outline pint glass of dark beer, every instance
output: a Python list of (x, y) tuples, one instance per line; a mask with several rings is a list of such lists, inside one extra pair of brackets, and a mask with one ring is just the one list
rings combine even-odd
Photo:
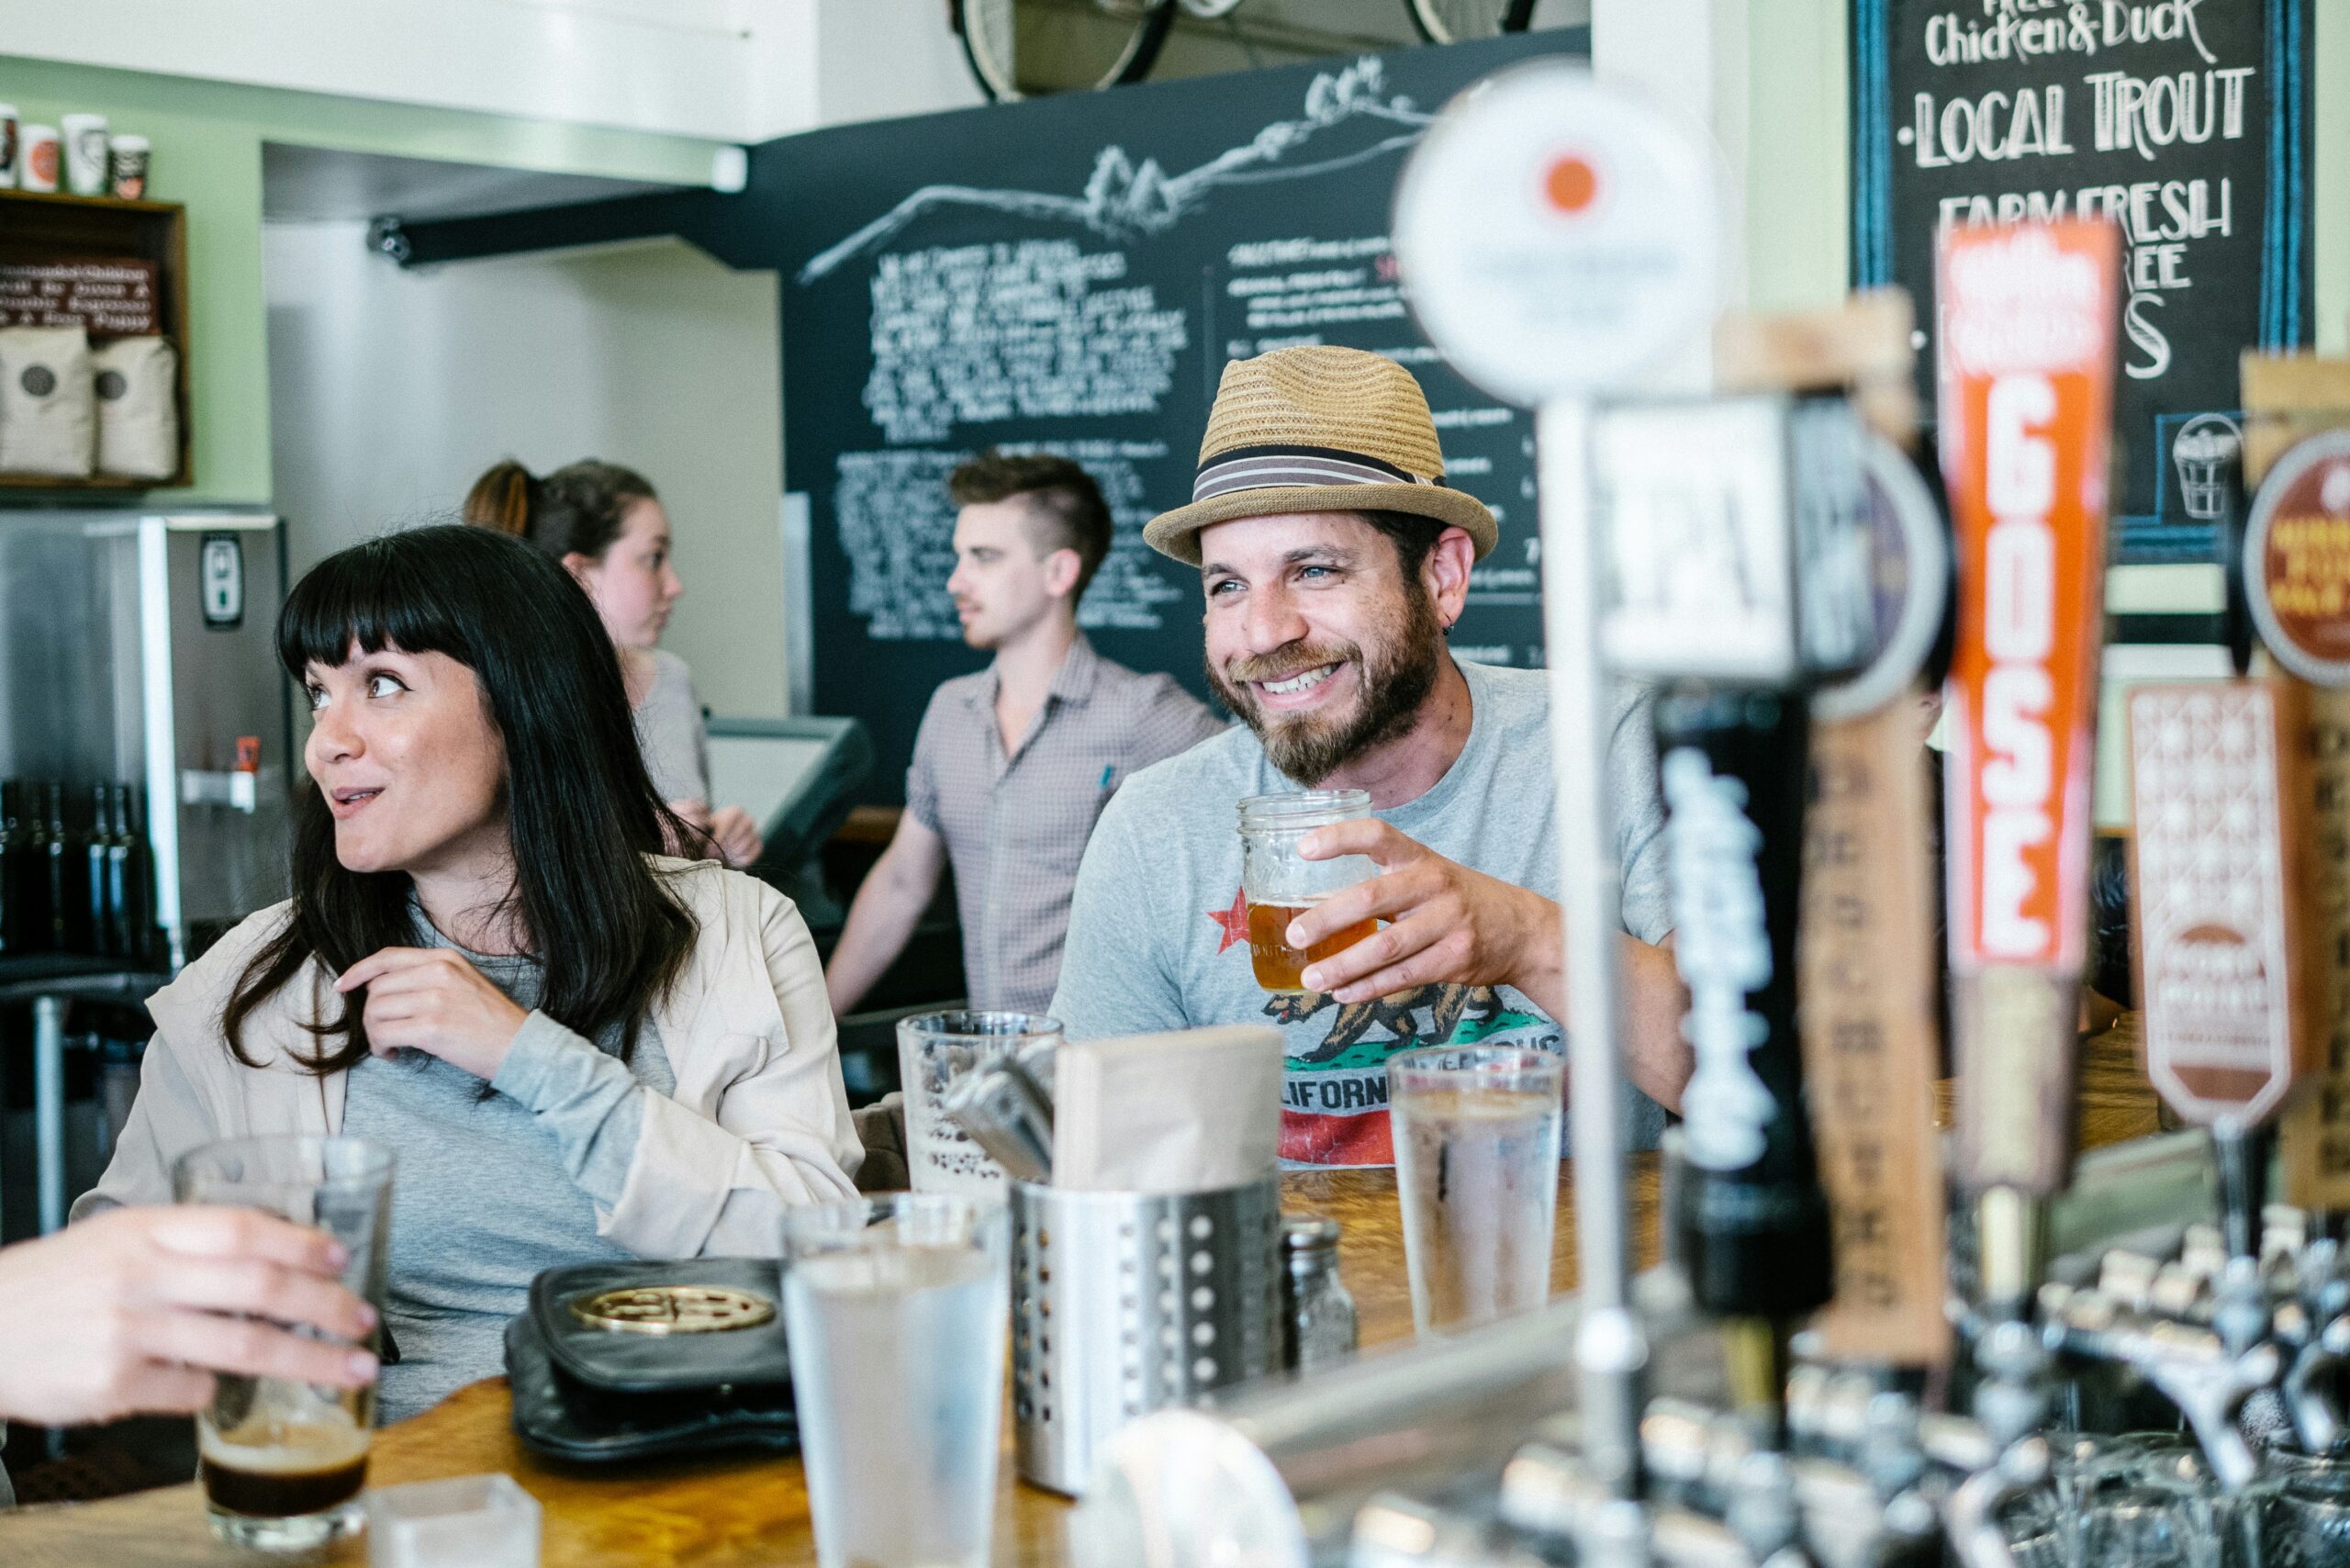
[[(349, 1390), (264, 1378), (220, 1376), (212, 1404), (197, 1417), (201, 1478), (215, 1536), (240, 1547), (272, 1551), (308, 1551), (357, 1529), (375, 1407), (375, 1386)], [(381, 1311), (393, 1166), (391, 1151), (361, 1138), (288, 1136), (225, 1140), (191, 1150), (173, 1165), (174, 1196), (179, 1202), (250, 1206), (324, 1230), (342, 1243), (349, 1255), (341, 1282)]]

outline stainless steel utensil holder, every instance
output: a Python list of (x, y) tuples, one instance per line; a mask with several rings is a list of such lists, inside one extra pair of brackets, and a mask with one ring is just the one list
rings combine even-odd
[(1013, 1236), (1013, 1332), (1018, 1471), (1024, 1481), (1072, 1496), (1084, 1491), (1096, 1450), (1128, 1419), (1164, 1406), (1211, 1404), (1214, 1393), (1281, 1369), (1280, 1184), (1273, 1179), (1241, 1187), (1183, 1195), (1080, 1191), (1012, 1182)]

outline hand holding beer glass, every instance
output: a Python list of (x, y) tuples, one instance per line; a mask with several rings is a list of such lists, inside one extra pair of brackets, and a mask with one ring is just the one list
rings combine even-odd
[(1347, 948), (1375, 932), (1376, 920), (1360, 920), (1303, 949), (1291, 946), (1285, 934), (1292, 921), (1329, 895), (1379, 875), (1377, 863), (1359, 855), (1308, 861), (1297, 852), (1301, 839), (1316, 829), (1371, 815), (1368, 791), (1348, 790), (1303, 791), (1248, 798), (1238, 802), (1239, 830), (1243, 846), (1243, 892), (1253, 969), (1259, 986), (1275, 993), (1302, 991), (1304, 969)]
[[(200, 1473), (214, 1534), (243, 1548), (276, 1551), (309, 1551), (357, 1529), (375, 1409), (375, 1383), (351, 1388), (225, 1373), (218, 1377), (213, 1400), (197, 1417)], [(341, 1283), (380, 1312), (383, 1300), (393, 1162), (390, 1151), (364, 1140), (340, 1137), (264, 1137), (218, 1141), (184, 1154), (173, 1166), (173, 1193), (177, 1202), (252, 1207), (326, 1232), (346, 1250)]]

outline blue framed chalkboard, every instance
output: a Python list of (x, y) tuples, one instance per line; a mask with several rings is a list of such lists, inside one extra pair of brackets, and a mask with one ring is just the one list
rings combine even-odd
[(2211, 560), (2216, 496), (2207, 484), (2212, 462), (2236, 441), (2237, 356), (2248, 346), (2282, 350), (2308, 344), (2311, 329), (2309, 51), (2311, 0), (1852, 0), (1852, 280), (1856, 287), (1897, 283), (1913, 293), (1928, 339), (1921, 363), (1921, 387), (1930, 399), (1934, 235), (1941, 224), (2107, 212), (2122, 224), (2126, 258), (2115, 409), (2119, 466), (2112, 510), (2116, 557), (2124, 564)]

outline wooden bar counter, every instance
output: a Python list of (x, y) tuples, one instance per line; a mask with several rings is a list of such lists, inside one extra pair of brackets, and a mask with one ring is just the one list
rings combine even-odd
[[(435, 1408), (376, 1434), (369, 1479), (382, 1485), (488, 1472), (509, 1473), (543, 1505), (543, 1562), (552, 1568), (610, 1564), (789, 1567), (815, 1562), (802, 1471), (797, 1458), (668, 1462), (607, 1473), (553, 1465), (532, 1456), (510, 1433), (506, 1382), (497, 1378), (466, 1387)], [(44, 1506), (0, 1515), (0, 1562), (10, 1568), (137, 1568), (255, 1562), (212, 1540), (197, 1490), (190, 1484), (93, 1504)], [(1382, 1170), (1298, 1172), (1284, 1177), (1284, 1207), (1341, 1221), (1341, 1277), (1357, 1300), (1366, 1349), (1410, 1338), (1411, 1317), (1393, 1172)], [(2091, 1147), (2153, 1131), (2152, 1098), (2136, 1069), (2128, 1035), (2119, 1029), (2090, 1047), (2080, 1131)], [(1067, 1501), (1016, 1482), (1007, 1427), (993, 1561), (1004, 1568), (1056, 1568), (1066, 1562)], [(1632, 1233), (1642, 1266), (1653, 1260), (1657, 1241), (1658, 1172), (1652, 1154), (1631, 1161)], [(1553, 1270), (1554, 1289), (1568, 1292), (1575, 1283), (1572, 1162), (1562, 1165)], [(311, 1562), (364, 1562), (364, 1537)]]

